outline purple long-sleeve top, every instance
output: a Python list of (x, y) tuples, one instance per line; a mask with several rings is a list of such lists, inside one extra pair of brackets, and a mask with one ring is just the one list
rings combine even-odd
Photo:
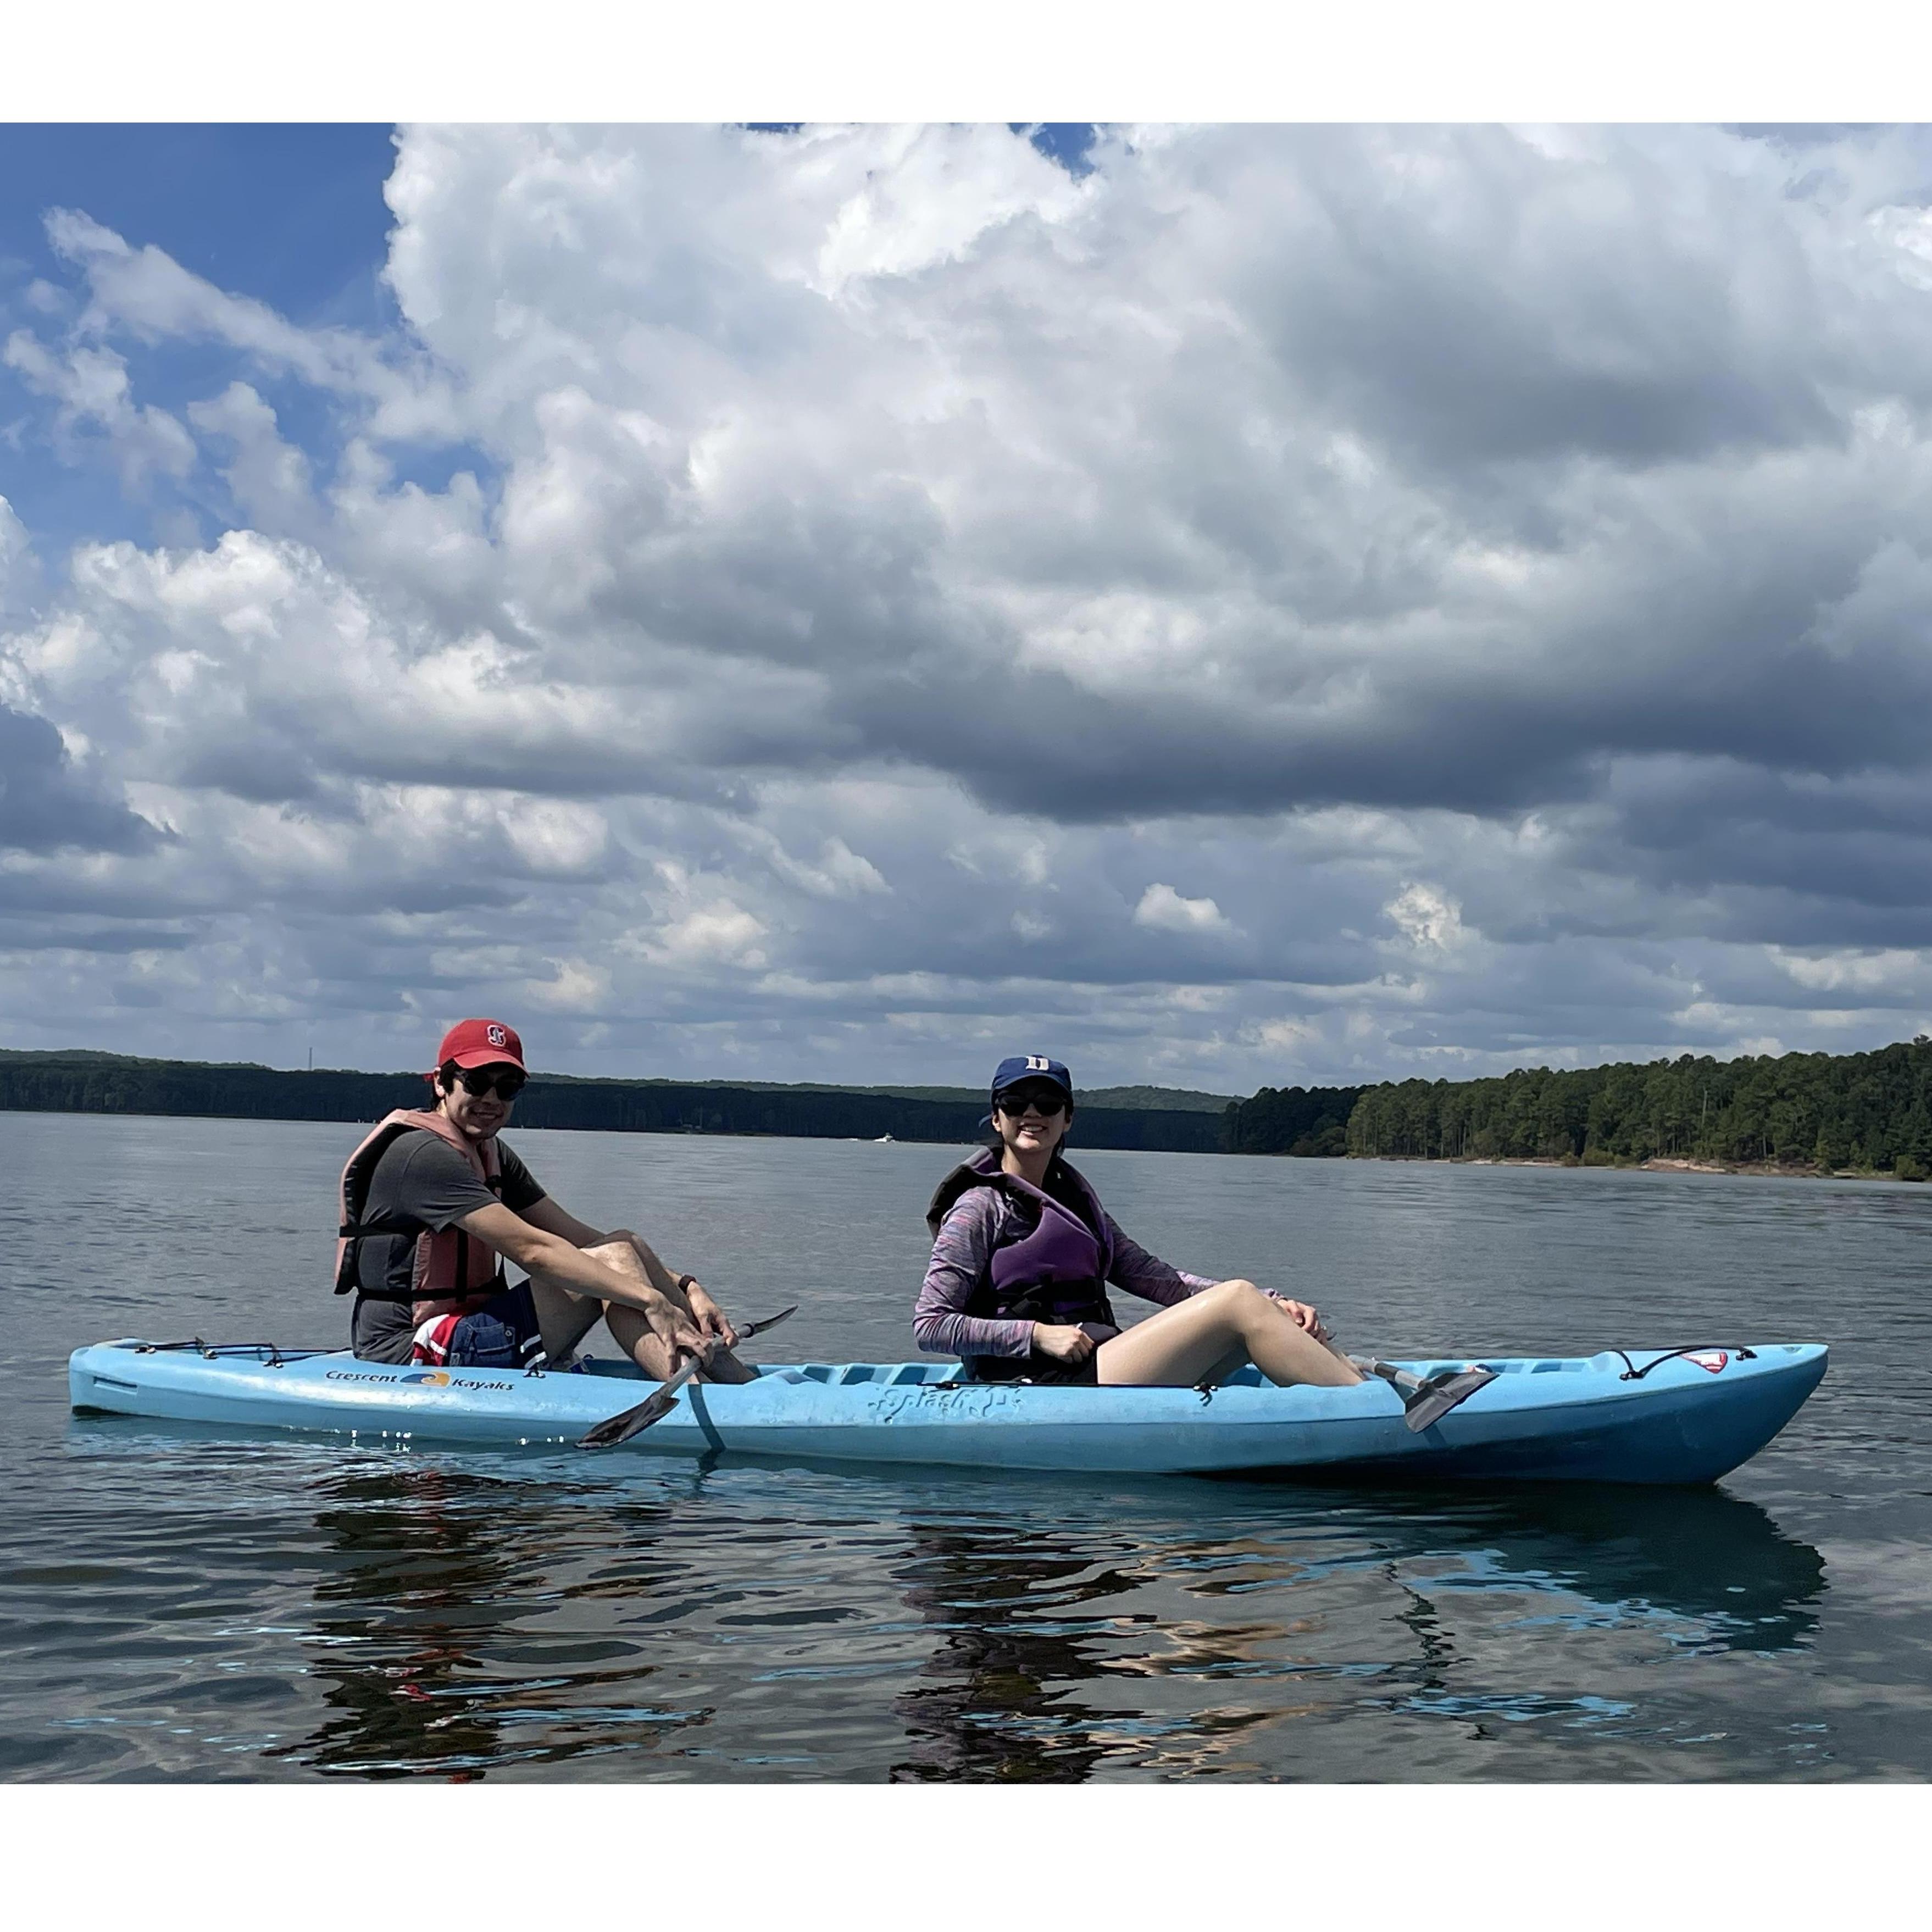
[[(913, 1317), (915, 1340), (920, 1348), (941, 1355), (1024, 1358), (1030, 1352), (1034, 1323), (1027, 1320), (980, 1318), (964, 1313), (969, 1300), (986, 1275), (993, 1252), (1006, 1238), (1031, 1224), (1026, 1210), (999, 1187), (974, 1186), (944, 1215)], [(1124, 1234), (1109, 1214), (1106, 1219), (1114, 1247), (1109, 1284), (1146, 1300), (1171, 1306), (1216, 1284), (1213, 1280), (1181, 1271), (1148, 1252)]]

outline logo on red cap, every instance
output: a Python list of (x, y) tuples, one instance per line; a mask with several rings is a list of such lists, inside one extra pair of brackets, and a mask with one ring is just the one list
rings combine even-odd
[(463, 1020), (451, 1028), (442, 1040), (436, 1064), (440, 1067), (452, 1062), (461, 1067), (506, 1062), (524, 1068), (523, 1049), (519, 1036), (513, 1028), (494, 1020), (478, 1018)]

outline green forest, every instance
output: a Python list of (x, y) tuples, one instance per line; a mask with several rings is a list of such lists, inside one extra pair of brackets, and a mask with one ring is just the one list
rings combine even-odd
[[(1146, 1088), (1107, 1090), (1082, 1100), (1074, 1144), (1088, 1148), (1320, 1157), (1531, 1158), (1586, 1165), (1629, 1165), (1658, 1157), (1932, 1178), (1932, 1038), (1867, 1053), (1664, 1060), (1562, 1071), (1539, 1068), (1466, 1082), (1413, 1080), (1364, 1087), (1268, 1088), (1210, 1112), (1215, 1096)], [(538, 1075), (518, 1101), (516, 1124), (524, 1128), (764, 1135), (962, 1143), (978, 1137), (986, 1101), (956, 1089), (856, 1090), (818, 1086), (584, 1079)], [(394, 1107), (421, 1105), (428, 1092), (421, 1076), (151, 1060), (77, 1051), (47, 1053), (0, 1052), (0, 1109), (370, 1121)]]
[(1297, 1087), (1280, 1090), (1268, 1088), (1228, 1108), (1223, 1143), (1225, 1150), (1238, 1153), (1281, 1154), (1299, 1157), (1333, 1157), (1348, 1153), (1347, 1130), (1353, 1109), (1367, 1089), (1360, 1087), (1304, 1089)]
[[(582, 1080), (537, 1075), (518, 1098), (515, 1120), (519, 1128), (763, 1135), (964, 1143), (978, 1137), (986, 1098), (924, 1098), (904, 1092), (661, 1081)], [(78, 1051), (42, 1053), (0, 1052), (0, 1110), (373, 1122), (392, 1108), (424, 1105), (430, 1092), (421, 1074), (280, 1070), (256, 1064), (171, 1061)], [(1078, 1115), (1078, 1142), (1084, 1147), (1218, 1153), (1226, 1145), (1226, 1115), (1186, 1105), (1169, 1108), (1083, 1104)]]
[(1358, 1156), (1541, 1158), (1593, 1165), (1631, 1164), (1658, 1156), (1892, 1174), (1918, 1180), (1932, 1174), (1932, 1039), (1924, 1036), (1870, 1052), (1844, 1055), (1799, 1053), (1718, 1060), (1706, 1055), (1560, 1072), (1540, 1068), (1463, 1082), (1414, 1080), (1366, 1089), (1349, 1115), (1346, 1151)]

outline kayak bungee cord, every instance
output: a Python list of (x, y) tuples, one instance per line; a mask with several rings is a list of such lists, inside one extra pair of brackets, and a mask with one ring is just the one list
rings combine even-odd
[(266, 1342), (209, 1344), (198, 1336), (186, 1340), (137, 1343), (133, 1352), (141, 1354), (194, 1350), (210, 1361), (218, 1360), (226, 1354), (254, 1351), (268, 1366), (282, 1366), (284, 1355), (279, 1345)]
[(1641, 1381), (1664, 1362), (1682, 1358), (1691, 1358), (1706, 1353), (1728, 1354), (1741, 1360), (1756, 1360), (1756, 1351), (1742, 1344), (1688, 1345), (1660, 1354), (1639, 1370), (1628, 1353), (1619, 1348), (1610, 1349), (1625, 1362), (1626, 1371), (1618, 1379), (1622, 1381)]

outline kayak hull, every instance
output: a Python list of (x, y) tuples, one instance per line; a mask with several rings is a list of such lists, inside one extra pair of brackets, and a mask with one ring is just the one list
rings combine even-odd
[[(665, 1418), (613, 1451), (689, 1456), (721, 1452), (804, 1460), (1153, 1474), (1282, 1472), (1359, 1474), (1378, 1480), (1561, 1480), (1684, 1484), (1711, 1482), (1758, 1452), (1789, 1422), (1826, 1372), (1827, 1348), (1809, 1342), (1711, 1351), (1646, 1364), (1652, 1351), (1564, 1359), (1489, 1359), (1498, 1377), (1425, 1431), (1411, 1432), (1395, 1392), (1380, 1381), (1348, 1389), (1278, 1388), (1250, 1368), (1204, 1397), (1196, 1389), (1075, 1388), (962, 1382), (958, 1364), (808, 1364), (770, 1366), (742, 1386), (686, 1384)], [(593, 1364), (589, 1373), (428, 1369), (361, 1361), (345, 1353), (153, 1345), (128, 1340), (78, 1348), (70, 1360), (70, 1400), (76, 1411), (248, 1429), (329, 1432), (367, 1444), (556, 1448), (646, 1398), (655, 1387), (628, 1364)], [(1402, 1364), (1424, 1376), (1464, 1364), (1435, 1360)]]

